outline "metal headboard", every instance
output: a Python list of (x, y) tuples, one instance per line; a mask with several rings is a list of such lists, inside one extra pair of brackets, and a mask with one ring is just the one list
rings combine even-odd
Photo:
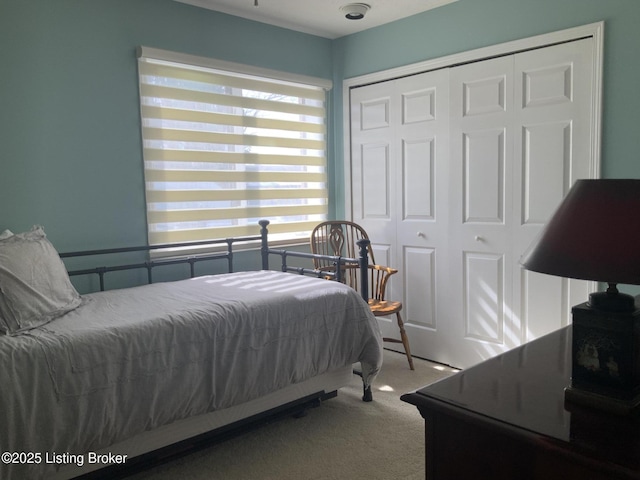
[[(138, 252), (149, 252), (153, 250), (172, 249), (184, 247), (202, 247), (226, 245), (226, 251), (213, 253), (181, 256), (176, 258), (154, 260), (150, 259), (140, 262), (73, 270), (69, 270), (69, 276), (92, 275), (99, 275), (100, 291), (105, 291), (105, 275), (110, 272), (140, 269), (146, 269), (148, 283), (153, 283), (153, 270), (158, 267), (171, 265), (186, 264), (190, 265), (190, 275), (192, 279), (195, 275), (195, 264), (200, 262), (214, 260), (227, 260), (227, 268), (230, 273), (234, 271), (234, 244), (241, 243), (260, 241), (261, 248), (262, 270), (269, 270), (269, 255), (277, 255), (281, 257), (281, 271), (309, 275), (341, 281), (343, 270), (339, 265), (357, 265), (361, 272), (362, 283), (360, 293), (364, 299), (368, 300), (368, 285), (367, 281), (368, 259), (368, 240), (359, 241), (360, 253), (359, 258), (320, 255), (301, 252), (273, 249), (269, 248), (268, 237), (269, 220), (259, 220), (260, 230), (260, 235), (234, 237), (223, 239), (195, 242), (179, 243), (78, 251), (61, 253), (60, 258), (72, 258)], [(324, 271), (308, 268), (294, 267), (286, 264), (289, 257), (313, 259), (315, 257), (323, 258), (333, 263), (337, 267), (332, 271)]]

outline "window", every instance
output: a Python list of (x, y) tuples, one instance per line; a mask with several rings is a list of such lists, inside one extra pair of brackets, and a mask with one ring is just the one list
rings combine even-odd
[(186, 242), (258, 234), (258, 219), (270, 219), (270, 239), (286, 241), (306, 240), (312, 227), (327, 218), (326, 134), (325, 91), (331, 85), (325, 80), (296, 77), (260, 69), (141, 47), (138, 61), (146, 192), (148, 235), (150, 244)]

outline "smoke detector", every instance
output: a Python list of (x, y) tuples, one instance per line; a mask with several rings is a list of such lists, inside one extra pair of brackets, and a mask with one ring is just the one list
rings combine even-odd
[(370, 5), (363, 3), (353, 3), (341, 7), (341, 11), (345, 14), (345, 18), (352, 20), (359, 20), (364, 18), (366, 13), (371, 9)]

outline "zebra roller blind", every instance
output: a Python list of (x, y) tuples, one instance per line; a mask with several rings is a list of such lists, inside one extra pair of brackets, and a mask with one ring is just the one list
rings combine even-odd
[(306, 240), (311, 229), (327, 217), (326, 120), (325, 103), (327, 81), (303, 78), (303, 82), (278, 78), (286, 75), (260, 70), (256, 73), (249, 67), (141, 47), (138, 61), (149, 244), (185, 242), (257, 234), (257, 220), (264, 218), (271, 220), (270, 233), (271, 239), (285, 241)]

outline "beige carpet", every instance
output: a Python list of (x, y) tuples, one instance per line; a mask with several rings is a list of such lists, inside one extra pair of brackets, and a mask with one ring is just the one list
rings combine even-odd
[(424, 479), (424, 424), (416, 408), (399, 400), (401, 395), (450, 375), (453, 370), (415, 358), (415, 371), (410, 371), (405, 355), (385, 350), (383, 368), (374, 385), (374, 402), (368, 403), (361, 402), (362, 386), (360, 378), (354, 375), (351, 385), (340, 390), (338, 396), (309, 411), (304, 418), (286, 418), (275, 421), (232, 439), (130, 477), (136, 480), (202, 479), (231, 480), (296, 480), (300, 479), (381, 480)]

